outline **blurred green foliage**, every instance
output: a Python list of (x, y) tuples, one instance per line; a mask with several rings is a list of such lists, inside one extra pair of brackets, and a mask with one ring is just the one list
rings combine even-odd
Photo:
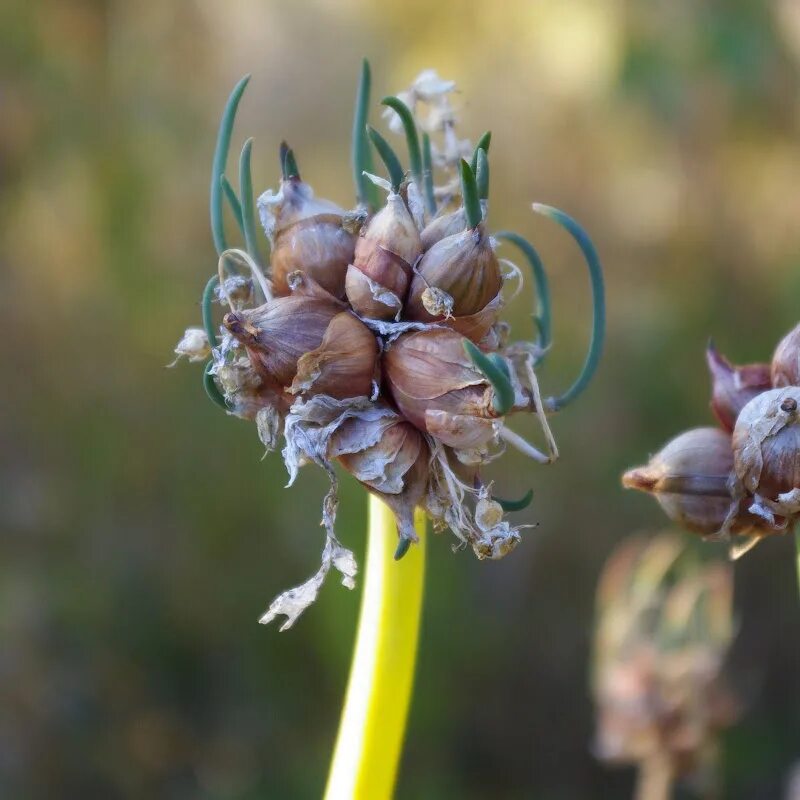
[[(264, 460), (252, 427), (227, 418), (205, 399), (196, 367), (162, 368), (186, 325), (199, 323), (199, 295), (216, 264), (205, 203), (217, 119), (228, 91), (245, 71), (254, 74), (234, 135), (234, 152), (252, 134), (255, 191), (276, 185), (278, 142), (288, 137), (319, 195), (352, 203), (348, 148), (353, 92), (362, 54), (373, 60), (375, 98), (399, 91), (425, 66), (457, 80), (464, 97), (462, 136), (493, 128), (491, 224), (530, 236), (550, 267), (555, 308), (555, 345), (541, 376), (545, 391), (562, 390), (579, 365), (588, 333), (588, 286), (578, 254), (564, 233), (530, 213), (530, 201), (563, 207), (591, 232), (607, 269), (609, 309), (608, 353), (591, 390), (553, 422), (563, 458), (552, 468), (536, 467), (509, 453), (494, 470), (498, 494), (517, 497), (533, 484), (537, 497), (519, 519), (539, 524), (513, 556), (499, 563), (478, 563), (466, 552), (452, 554), (447, 536), (433, 538), (418, 680), (398, 798), (430, 799), (628, 797), (632, 775), (603, 769), (589, 751), (594, 723), (587, 678), (595, 583), (605, 556), (630, 532), (662, 526), (658, 510), (647, 498), (622, 494), (617, 475), (681, 429), (709, 422), (703, 348), (709, 334), (734, 361), (763, 360), (797, 318), (800, 294), (800, 12), (795, 0), (712, 0), (702, 3), (633, 0), (487, 3), (367, 2), (249, 3), (8, 0), (0, 6), (0, 313), (6, 378), (0, 398), (0, 796), (10, 798), (315, 798), (321, 793), (345, 684), (359, 597), (330, 582), (318, 603), (289, 634), (255, 624), (271, 597), (315, 570), (322, 537), (317, 524), (325, 477), (311, 470), (289, 491), (279, 457)], [(728, 673), (747, 699), (747, 712), (725, 742), (726, 798), (779, 797), (800, 742), (800, 623), (789, 539), (764, 544), (736, 566), (736, 606), (741, 628)], [(339, 525), (342, 541), (362, 554), (365, 504), (361, 490), (345, 479)], [(508, 311), (518, 337), (532, 336), (529, 310), (520, 299)]]

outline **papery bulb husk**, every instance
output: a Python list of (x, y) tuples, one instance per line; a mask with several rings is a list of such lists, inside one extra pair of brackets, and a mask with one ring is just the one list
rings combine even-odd
[[(800, 387), (789, 386), (770, 390), (761, 394), (749, 402), (740, 413), (733, 434), (733, 445), (734, 467), (737, 477), (747, 491), (780, 506), (786, 501), (781, 496), (800, 488)], [(780, 507), (772, 509), (780, 512)], [(790, 513), (795, 513), (790, 509), (785, 509)]]
[(327, 328), (319, 347), (301, 356), (297, 362), (297, 373), (288, 391), (294, 395), (311, 396), (315, 394), (324, 394), (337, 399), (373, 395), (373, 386), (377, 386), (377, 363), (379, 352), (377, 340), (372, 332), (349, 311), (342, 311), (333, 318)]
[(800, 386), (800, 325), (798, 325), (784, 337), (778, 345), (774, 353), (771, 365), (771, 374), (773, 386), (777, 388), (788, 386)]
[[(452, 325), (452, 320), (447, 320), (445, 314), (433, 314), (426, 308), (424, 294), (429, 287), (434, 287), (444, 292), (452, 298), (452, 317), (459, 318), (475, 315), (482, 311), (499, 295), (502, 285), (502, 278), (500, 266), (488, 236), (482, 225), (442, 239), (425, 252), (418, 265), (410, 287), (404, 317), (409, 320), (427, 322), (441, 322)], [(497, 313), (491, 315), (491, 322), (487, 319), (486, 331), (496, 322), (500, 310), (497, 306)]]
[[(702, 427), (684, 432), (670, 441), (644, 466), (630, 470), (623, 475), (622, 482), (624, 486), (653, 494), (669, 518), (688, 530), (703, 535), (716, 534), (727, 520), (732, 501), (728, 482), (734, 467), (731, 436), (718, 428)], [(730, 531), (739, 534), (751, 533), (760, 527), (762, 521), (741, 509)]]
[(247, 356), (243, 354), (228, 363), (222, 363), (215, 366), (214, 377), (227, 402), (231, 414), (247, 421), (255, 420), (259, 412), (265, 408), (283, 409), (284, 405), (281, 392), (276, 390), (270, 382), (265, 382), (255, 369)]
[(733, 365), (710, 344), (706, 352), (706, 358), (712, 381), (712, 392), (711, 407), (714, 414), (720, 423), (728, 432), (732, 433), (739, 414), (744, 406), (753, 398), (772, 387), (769, 364), (752, 364), (740, 366)]
[(364, 227), (356, 243), (353, 263), (348, 267), (345, 282), (346, 295), (354, 311), (360, 316), (372, 319), (392, 320), (399, 317), (407, 292), (413, 268), (422, 251), (420, 236), (415, 223), (400, 195), (391, 193), (386, 204)]
[(345, 211), (333, 202), (315, 198), (310, 186), (297, 178), (282, 180), (280, 194), (276, 196), (266, 193), (258, 201), (262, 223), (272, 243), (271, 260), (271, 277), (275, 296), (287, 296), (291, 291), (286, 277), (292, 272), (300, 270), (337, 298), (344, 298), (346, 269), (353, 258), (356, 237), (342, 227)]
[(425, 494), (428, 476), (428, 447), (421, 432), (396, 415), (375, 420), (347, 419), (332, 436), (329, 447), (329, 457), (338, 459), (339, 463), (368, 489), (388, 505), (395, 515), (400, 537), (417, 541), (414, 525), (414, 510), (421, 502)]
[(403, 334), (388, 347), (383, 360), (385, 379), (391, 395), (400, 412), (417, 428), (438, 438), (446, 446), (462, 449), (473, 449), (487, 444), (495, 435), (495, 415), (491, 404), (493, 392), (481, 373), (476, 370), (463, 349), (463, 337), (450, 329), (440, 328)]

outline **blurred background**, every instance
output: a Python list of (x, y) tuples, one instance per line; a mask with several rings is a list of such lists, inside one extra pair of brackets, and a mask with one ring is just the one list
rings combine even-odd
[[(257, 192), (277, 184), (277, 145), (286, 136), (316, 192), (348, 206), (353, 202), (348, 151), (353, 97), (361, 56), (372, 59), (375, 98), (404, 89), (427, 66), (459, 82), (463, 137), (493, 130), (491, 224), (529, 235), (548, 263), (554, 292), (555, 347), (540, 376), (545, 392), (562, 389), (579, 368), (588, 335), (588, 282), (574, 244), (555, 226), (529, 212), (534, 199), (564, 208), (590, 230), (608, 272), (609, 334), (606, 357), (591, 390), (553, 422), (563, 458), (544, 468), (509, 453), (493, 470), (499, 494), (518, 497), (533, 485), (536, 500), (518, 521), (540, 523), (511, 557), (494, 564), (451, 551), (449, 535), (432, 538), (418, 675), (398, 798), (629, 798), (634, 772), (604, 767), (593, 756), (594, 717), (589, 682), (595, 584), (607, 555), (629, 533), (660, 530), (665, 520), (651, 499), (621, 491), (618, 475), (681, 430), (711, 422), (703, 350), (709, 335), (734, 362), (768, 360), (775, 343), (800, 317), (800, 4), (795, 0), (456, 2), (325, 0), (291, 4), (278, 2), (5, 0), (0, 7), (0, 350), (6, 373), (0, 404), (0, 793), (3, 798), (317, 798), (322, 792), (347, 676), (360, 596), (329, 580), (315, 606), (286, 634), (256, 624), (272, 597), (315, 571), (322, 539), (317, 520), (327, 479), (310, 467), (291, 491), (279, 456), (265, 459), (252, 426), (226, 417), (203, 396), (198, 367), (164, 369), (185, 326), (200, 323), (199, 296), (216, 263), (207, 220), (208, 175), (218, 119), (229, 90), (244, 72), (253, 74), (235, 129), (233, 152), (252, 134)], [(742, 718), (723, 738), (724, 798), (781, 798), (800, 753), (800, 611), (790, 538), (777, 536), (735, 565), (735, 607), (739, 630), (726, 673), (745, 703)], [(354, 481), (344, 478), (338, 534), (363, 562), (365, 499)], [(522, 296), (507, 311), (518, 338), (530, 337), (529, 303)], [(535, 437), (532, 419), (519, 428)]]

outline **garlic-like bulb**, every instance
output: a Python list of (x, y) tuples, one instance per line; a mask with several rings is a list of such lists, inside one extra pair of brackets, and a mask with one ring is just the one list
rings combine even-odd
[[(729, 483), (734, 461), (730, 434), (715, 428), (703, 427), (686, 431), (670, 441), (644, 466), (630, 470), (622, 476), (623, 486), (653, 494), (669, 518), (689, 530), (704, 535), (711, 535), (720, 530), (728, 517), (732, 502)], [(732, 529), (735, 533), (745, 533), (758, 524), (758, 519), (745, 514), (738, 518)]]
[(756, 497), (753, 510), (764, 512), (764, 516), (769, 520), (769, 512), (785, 515), (800, 512), (800, 387), (789, 386), (766, 391), (750, 401), (740, 413), (733, 434), (733, 452), (735, 473), (745, 490)]
[(340, 304), (332, 300), (304, 295), (293, 295), (276, 299), (253, 310), (228, 313), (223, 321), (224, 326), (245, 348), (254, 368), (266, 383), (290, 395), (304, 395), (325, 394), (338, 399), (371, 395), (376, 374), (378, 344), (373, 334), (351, 313), (342, 309)]
[(258, 199), (258, 206), (262, 223), (272, 244), (271, 261), (271, 276), (275, 296), (286, 296), (291, 292), (287, 279), (292, 272), (299, 271), (311, 278), (335, 297), (343, 298), (348, 264), (352, 261), (355, 245), (355, 236), (342, 227), (345, 211), (333, 202), (315, 198), (311, 187), (296, 177), (283, 179), (279, 193), (266, 192)]
[(420, 236), (415, 223), (400, 194), (390, 193), (385, 206), (363, 227), (356, 243), (353, 262), (347, 269), (345, 286), (347, 298), (355, 312), (360, 316), (373, 319), (389, 320), (399, 318), (411, 279), (413, 267), (422, 252)]
[(424, 228), (420, 234), (423, 248), (426, 252), (436, 243), (445, 238), (459, 233), (463, 231), (467, 228), (466, 212), (463, 206), (457, 209), (448, 213), (442, 214), (436, 217)]
[(794, 386), (800, 386), (800, 325), (798, 325), (784, 337), (778, 345), (774, 353), (771, 366), (772, 382), (775, 387)]
[[(481, 225), (441, 239), (425, 252), (418, 266), (410, 287), (406, 310), (407, 319), (425, 322), (441, 322), (454, 328), (475, 342), (479, 342), (497, 320), (500, 308), (499, 297), (502, 281), (500, 266), (488, 236)], [(430, 293), (433, 288), (453, 299), (446, 314), (440, 303), (432, 306)], [(469, 330), (458, 329), (458, 321), (462, 318), (469, 319), (483, 314), (480, 325)]]
[(469, 450), (485, 446), (495, 435), (495, 414), (492, 408), (492, 390), (485, 378), (475, 367), (464, 351), (462, 336), (444, 327), (403, 334), (387, 348), (383, 362), (387, 386), (396, 405), (403, 415), (420, 430), (438, 438), (447, 446)]
[(734, 366), (710, 344), (706, 353), (707, 361), (712, 380), (712, 393), (711, 408), (720, 423), (728, 432), (732, 432), (739, 414), (744, 406), (753, 398), (772, 387), (769, 364), (752, 364), (741, 366)]

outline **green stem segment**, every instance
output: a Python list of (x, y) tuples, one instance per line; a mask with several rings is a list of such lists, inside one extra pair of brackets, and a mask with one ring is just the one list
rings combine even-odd
[(386, 167), (389, 174), (393, 192), (398, 193), (404, 178), (404, 171), (399, 159), (393, 149), (381, 134), (371, 126), (367, 125), (367, 132), (381, 159)]
[(203, 293), (201, 303), (201, 310), (203, 326), (207, 336), (209, 343), (212, 348), (216, 346), (218, 337), (214, 325), (212, 311), (211, 307), (215, 290), (219, 283), (219, 277), (216, 273), (208, 280)]
[(292, 150), (284, 140), (280, 146), (279, 150), (280, 164), (283, 180), (295, 179), (300, 180), (300, 174), (295, 155)]
[(503, 416), (510, 411), (514, 404), (515, 395), (504, 363), (500, 364), (496, 360), (485, 354), (470, 340), (464, 338), (463, 345), (465, 351), (475, 366), (487, 379), (494, 389), (493, 408), (497, 416)]
[(437, 207), (434, 190), (432, 154), (430, 138), (427, 133), (423, 133), (422, 140), (423, 191), (423, 195), (427, 211), (430, 216), (434, 216), (437, 211)]
[(227, 101), (220, 124), (212, 165), (210, 187), (210, 219), (213, 241), (219, 256), (227, 249), (227, 243), (224, 232), (222, 199), (223, 193), (221, 177), (226, 171), (227, 159), (233, 126), (237, 109), (243, 93), (250, 79), (250, 75), (246, 75), (236, 84)]
[(477, 172), (478, 158), (479, 151), (483, 150), (485, 154), (488, 154), (492, 135), (490, 131), (486, 131), (481, 137), (475, 147), (470, 163), (473, 172)]
[(227, 200), (236, 222), (243, 236), (244, 234), (244, 225), (242, 215), (242, 208), (238, 198), (234, 189), (225, 175), (221, 175), (220, 179), (225, 199)]
[(381, 103), (389, 107), (397, 113), (403, 125), (408, 149), (410, 170), (418, 187), (422, 188), (423, 174), (422, 159), (418, 134), (416, 124), (410, 109), (398, 97), (384, 97)]
[(355, 647), (345, 702), (324, 800), (389, 800), (393, 795), (412, 691), (423, 595), (425, 560), (425, 515), (419, 509), (415, 514), (415, 527), (420, 541), (400, 563), (394, 560), (396, 526), (392, 512), (381, 500), (369, 495), (369, 521), (365, 579)]
[[(538, 338), (536, 343), (540, 350), (545, 351), (549, 348), (552, 341), (551, 326), (551, 301), (549, 283), (542, 260), (536, 250), (525, 238), (518, 234), (510, 231), (502, 231), (494, 234), (496, 238), (513, 243), (525, 256), (532, 270), (536, 293), (536, 307), (533, 318), (537, 328)], [(544, 356), (544, 351), (539, 359), (539, 364)]]
[(479, 199), (484, 200), (488, 200), (489, 188), (489, 164), (487, 154), (484, 149), (478, 150), (477, 165), (475, 171), (476, 180)]
[(796, 567), (797, 565), (798, 583), (800, 587), (800, 525), (795, 530), (795, 540), (797, 560)]
[(366, 176), (365, 172), (373, 173), (373, 163), (366, 132), (371, 84), (371, 74), (369, 62), (364, 58), (357, 90), (352, 135), (351, 156), (357, 201), (361, 205), (372, 211), (377, 209), (380, 201), (376, 188)]
[(255, 219), (255, 214), (251, 172), (251, 154), (253, 139), (249, 138), (245, 142), (241, 153), (239, 165), (239, 174), (242, 220), (242, 227), (248, 253), (256, 264), (260, 266), (261, 262), (259, 257), (257, 231)]
[(473, 229), (477, 227), (482, 221), (482, 212), (476, 179), (473, 171), (469, 164), (466, 160), (461, 159), (460, 165), (462, 197), (468, 228)]
[(533, 490), (531, 488), (523, 497), (517, 500), (507, 500), (493, 495), (491, 499), (500, 504), (504, 511), (509, 512), (523, 510), (529, 506), (532, 501), (534, 494)]
[(557, 222), (568, 231), (578, 244), (585, 258), (589, 272), (593, 299), (593, 322), (591, 338), (588, 352), (580, 374), (570, 388), (560, 396), (549, 398), (545, 404), (546, 410), (555, 411), (562, 409), (576, 398), (586, 389), (596, 370), (602, 353), (605, 335), (605, 295), (603, 273), (601, 265), (595, 249), (589, 237), (580, 225), (566, 213), (550, 206), (534, 203), (533, 210), (550, 218)]

